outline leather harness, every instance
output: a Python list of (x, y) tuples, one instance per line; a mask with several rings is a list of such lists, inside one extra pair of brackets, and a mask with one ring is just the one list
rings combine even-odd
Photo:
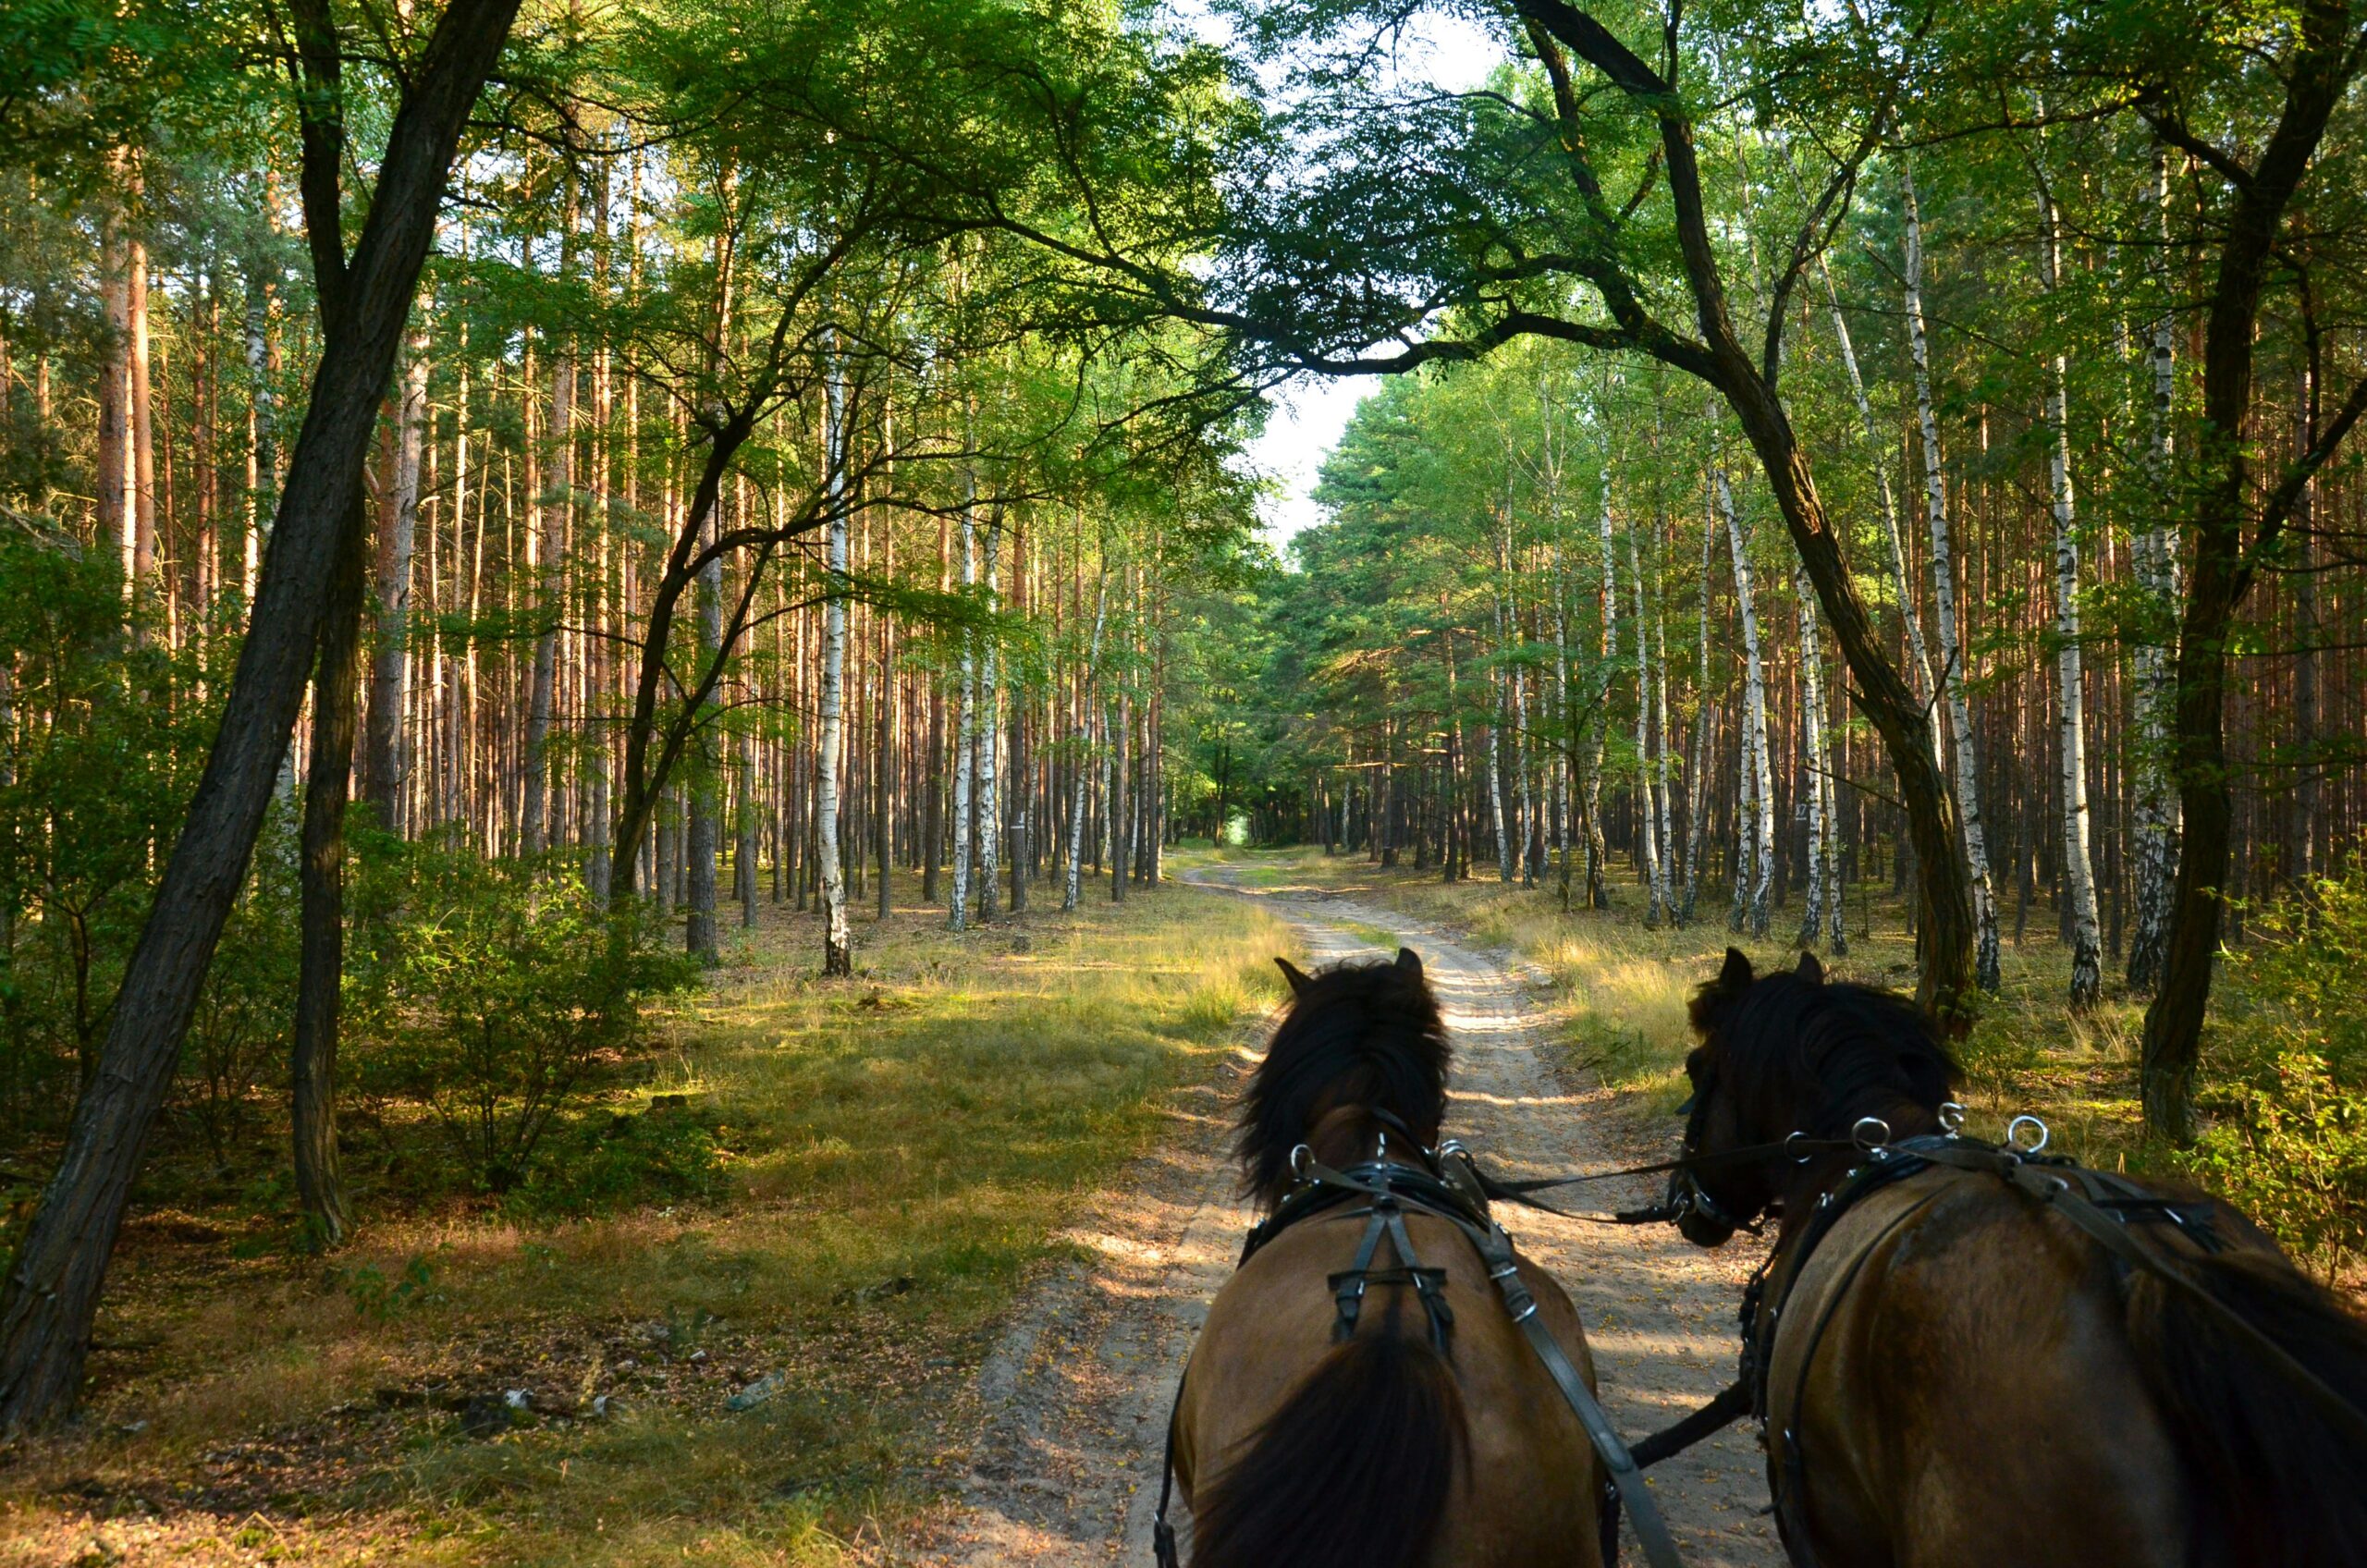
[[(1366, 1291), (1375, 1283), (1411, 1286), (1422, 1303), (1434, 1347), (1448, 1354), (1453, 1317), (1445, 1295), (1446, 1272), (1419, 1264), (1404, 1223), (1406, 1212), (1423, 1213), (1454, 1226), (1474, 1246), (1507, 1312), (1550, 1376), (1606, 1466), (1609, 1477), (1600, 1511), (1606, 1562), (1615, 1557), (1618, 1508), (1624, 1502), (1651, 1568), (1682, 1568), (1674, 1541), (1636, 1462), (1575, 1364), (1541, 1319), (1535, 1297), (1519, 1278), (1515, 1243), (1488, 1210), (1487, 1195), (1492, 1185), (1461, 1146), (1451, 1140), (1436, 1151), (1423, 1150), (1421, 1166), (1387, 1158), (1385, 1137), (1382, 1157), (1343, 1171), (1325, 1166), (1303, 1145), (1293, 1153), (1294, 1191), (1245, 1239), (1241, 1264), (1292, 1225), (1361, 1199), (1364, 1205), (1343, 1216), (1367, 1219), (1351, 1268), (1328, 1277), (1336, 1309), (1333, 1341), (1345, 1341), (1355, 1332)], [(1159, 1568), (1179, 1568), (1176, 1535), (1168, 1516), (1173, 1484), (1174, 1421), (1189, 1370), (1188, 1364), (1170, 1417), (1153, 1543)], [(1395, 1264), (1375, 1268), (1384, 1238), (1395, 1255)]]
[[(1770, 1389), (1775, 1341), (1788, 1297), (1819, 1247), (1859, 1201), (1907, 1178), (1935, 1169), (1995, 1177), (2065, 1218), (2108, 1251), (2121, 1278), (2146, 1272), (2181, 1292), (2250, 1342), (2363, 1442), (2367, 1442), (2367, 1416), (2281, 1345), (2190, 1276), (2183, 1267), (2131, 1233), (2139, 1224), (2172, 1224), (2208, 1255), (2225, 1251), (2210, 1201), (2164, 1198), (2126, 1177), (2080, 1167), (2072, 1160), (1943, 1133), (1873, 1145), (1839, 1184), (1823, 1194), (1797, 1239), (1771, 1255), (1748, 1285), (1739, 1313), (1742, 1341), (1738, 1379), (1707, 1408), (1636, 1445), (1637, 1461), (1650, 1465), (1748, 1414), (1764, 1427), (1772, 1414)], [(1768, 1443), (1769, 1485), (1779, 1532), (1794, 1563), (1814, 1568), (1818, 1561), (1809, 1540), (1803, 1501), (1807, 1466), (1797, 1424), (1780, 1432), (1781, 1451)], [(1800, 1355), (1787, 1410), (1795, 1424), (1821, 1341), (1861, 1269), (1892, 1236), (1944, 1194), (1943, 1185), (1904, 1207), (1858, 1249), (1828, 1292)]]

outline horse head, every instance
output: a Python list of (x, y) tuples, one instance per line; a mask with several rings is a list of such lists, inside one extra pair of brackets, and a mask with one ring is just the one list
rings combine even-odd
[(1730, 947), (1718, 976), (1699, 986), (1688, 1012), (1699, 1042), (1685, 1063), (1693, 1092), (1680, 1111), (1687, 1117), (1682, 1152), (1707, 1158), (1674, 1173), (1669, 1191), (1682, 1233), (1699, 1245), (1718, 1246), (1776, 1203), (1797, 1167), (1778, 1151), (1755, 1158), (1720, 1158), (1748, 1148), (1779, 1145), (1795, 1135), (1815, 1143), (1847, 1139), (1859, 1118), (1877, 1116), (1895, 1137), (1931, 1131), (1958, 1072), (1927, 1017), (1907, 999), (1867, 986), (1827, 982), (1818, 959), (1804, 951), (1794, 970), (1758, 975), (1746, 954)]
[(1270, 1209), (1291, 1187), (1290, 1152), (1304, 1142), (1328, 1163), (1348, 1163), (1367, 1152), (1392, 1118), (1425, 1145), (1436, 1143), (1444, 1109), (1450, 1047), (1441, 1013), (1416, 953), (1402, 948), (1394, 960), (1338, 964), (1310, 975), (1278, 959), (1294, 998), (1244, 1096), (1235, 1145), (1245, 1194)]

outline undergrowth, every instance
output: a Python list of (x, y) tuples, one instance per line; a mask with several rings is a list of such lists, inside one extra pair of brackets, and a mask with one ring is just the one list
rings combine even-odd
[(726, 962), (709, 988), (671, 1010), (640, 1081), (546, 1134), (512, 1192), (366, 1217), (361, 1241), (323, 1266), (183, 1209), (145, 1213), (129, 1231), (100, 1329), (87, 1417), (66, 1437), (23, 1449), (0, 1484), (0, 1562), (67, 1561), (98, 1533), (117, 1550), (202, 1562), (251, 1561), (601, 1565), (671, 1561), (815, 1565), (871, 1559), (932, 1516), (975, 1427), (974, 1372), (997, 1323), (1087, 1196), (1167, 1126), (1179, 1085), (1209, 1081), (1242, 1021), (1280, 996), (1272, 955), (1296, 949), (1280, 923), (1239, 900), (1173, 887), (1115, 908), (1099, 900), (953, 936), (926, 909), (857, 925), (857, 977), (821, 983), (816, 923), (770, 910), (758, 932), (726, 934)]

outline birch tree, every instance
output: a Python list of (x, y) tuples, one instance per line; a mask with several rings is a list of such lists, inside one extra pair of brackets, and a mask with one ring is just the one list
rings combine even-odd
[[(2068, 902), (2073, 950), (2069, 996), (2074, 1008), (2091, 1007), (2099, 997), (2101, 951), (2091, 858), (2085, 759), (2085, 719), (2079, 605), (2079, 559), (2068, 433), (2067, 359), (2058, 346), (2048, 356), (2043, 417), (2049, 442), (2049, 479), (2054, 537), (2057, 716), (2064, 891)], [(2048, 177), (2042, 167), (2039, 176), (2041, 285), (2047, 297), (2055, 297), (2061, 285), (2061, 216)]]
[(1981, 800), (1977, 742), (1964, 685), (1968, 675), (1960, 627), (1939, 432), (1933, 400), (1930, 342), (1923, 305), (1924, 245), (1911, 165), (1903, 157), (1899, 160), (1906, 235), (1904, 286), (1932, 559), (1932, 595), (1943, 651), (1938, 680), (1954, 753), (1953, 781), (1973, 900), (1977, 936), (1976, 983), (1993, 994), (2001, 985), (1997, 910)]

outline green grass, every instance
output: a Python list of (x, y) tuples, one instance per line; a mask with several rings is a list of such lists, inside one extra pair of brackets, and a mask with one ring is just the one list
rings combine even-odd
[[(1178, 1086), (1208, 1080), (1241, 1021), (1279, 996), (1272, 955), (1296, 949), (1279, 921), (1237, 898), (1171, 887), (1155, 896), (952, 936), (917, 909), (882, 927), (858, 921), (856, 980), (818, 982), (818, 935), (811, 918), (780, 919), (732, 948), (712, 990), (673, 1021), (672, 1046), (637, 1097), (682, 1094), (728, 1149), (723, 1195), (709, 1202), (527, 1230), (482, 1211), (369, 1226), (339, 1267), (395, 1278), (419, 1258), (432, 1288), (384, 1317), (362, 1312), (317, 1263), (156, 1248), (134, 1259), (101, 1326), (102, 1340), (146, 1347), (128, 1367), (103, 1357), (90, 1418), (72, 1435), (29, 1450), (0, 1487), (0, 1562), (64, 1561), (135, 1495), (180, 1562), (247, 1561), (224, 1511), (251, 1511), (266, 1522), (276, 1560), (528, 1564), (836, 1563), (906, 1531), (938, 1507), (969, 1431), (975, 1368), (999, 1321), (1091, 1194), (1155, 1137)], [(503, 1388), (610, 1396), (607, 1417), (473, 1439), (404, 1390)], [(721, 1403), (742, 1380), (776, 1369), (789, 1374), (786, 1392), (742, 1414)], [(218, 1456), (243, 1444), (265, 1453), (231, 1485)], [(62, 1493), (69, 1481), (112, 1501), (86, 1507)], [(381, 1388), (402, 1394), (394, 1411), (374, 1409)]]

